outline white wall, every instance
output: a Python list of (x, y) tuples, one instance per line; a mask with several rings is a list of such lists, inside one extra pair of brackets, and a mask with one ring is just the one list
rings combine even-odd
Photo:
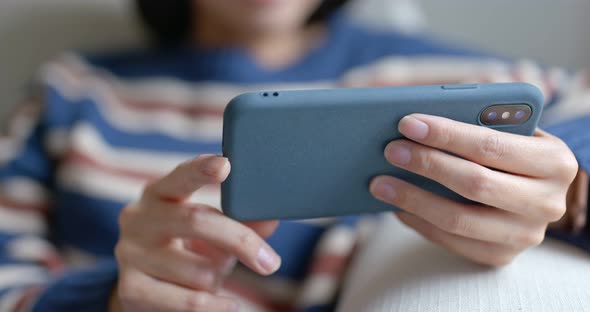
[(27, 83), (42, 62), (53, 57), (61, 51), (68, 49), (97, 50), (137, 44), (140, 30), (131, 13), (130, 2), (123, 0), (0, 0), (0, 123), (4, 113), (22, 97)]
[(532, 57), (544, 63), (557, 65), (573, 68), (590, 68), (590, 0), (584, 0), (419, 0), (428, 19), (429, 27), (435, 32), (464, 41), (475, 43), (479, 46), (511, 56), (518, 57)]

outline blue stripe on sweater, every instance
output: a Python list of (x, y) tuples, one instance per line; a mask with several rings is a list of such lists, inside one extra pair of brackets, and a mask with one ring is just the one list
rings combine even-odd
[(35, 312), (72, 311), (99, 312), (108, 311), (109, 298), (114, 288), (118, 275), (118, 271), (117, 266), (114, 260), (103, 261), (88, 269), (76, 270), (70, 270), (60, 279), (51, 284), (41, 295), (31, 311)]
[(4, 166), (0, 166), (0, 181), (6, 179), (11, 178), (16, 176), (25, 177), (32, 179), (47, 186), (51, 183), (53, 175), (53, 165), (46, 155), (42, 147), (43, 145), (43, 138), (42, 134), (44, 130), (42, 125), (38, 125), (33, 131), (17, 155), (15, 159)]
[[(61, 191), (56, 193), (56, 201), (60, 203), (54, 213), (54, 218), (55, 240), (58, 245), (67, 246), (71, 246), (99, 256), (112, 256), (114, 247), (117, 241), (119, 231), (117, 221), (118, 215), (124, 204), (119, 202), (102, 199), (67, 191)], [(92, 224), (91, 228), (87, 227)]]

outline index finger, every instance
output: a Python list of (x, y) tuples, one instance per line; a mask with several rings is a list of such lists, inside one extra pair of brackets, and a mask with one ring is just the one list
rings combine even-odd
[(547, 139), (550, 135), (539, 130), (535, 133), (535, 137), (530, 137), (503, 132), (480, 126), (460, 122), (442, 117), (420, 114), (414, 114), (403, 117), (398, 125), (399, 131), (408, 138), (422, 144), (446, 151), (488, 167), (528, 176), (549, 176), (556, 173), (551, 172), (553, 166), (547, 166), (547, 161), (537, 161), (539, 156), (548, 156), (555, 158), (563, 153), (560, 144), (547, 144)]
[(204, 185), (220, 183), (227, 177), (230, 171), (230, 165), (228, 159), (223, 157), (214, 155), (201, 155), (196, 158), (185, 162), (179, 165), (167, 175), (149, 185), (143, 195), (152, 196), (169, 201), (183, 201)]

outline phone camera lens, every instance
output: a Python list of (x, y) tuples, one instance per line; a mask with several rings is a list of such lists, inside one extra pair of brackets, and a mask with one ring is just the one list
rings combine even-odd
[(525, 116), (525, 112), (523, 111), (517, 111), (514, 116), (517, 120), (523, 119), (522, 118)]
[(495, 120), (497, 117), (497, 112), (491, 111), (493, 112), (489, 112), (487, 115), (487, 119), (490, 120)]

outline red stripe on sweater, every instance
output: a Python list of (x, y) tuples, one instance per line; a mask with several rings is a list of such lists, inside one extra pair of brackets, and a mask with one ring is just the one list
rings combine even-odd
[(148, 111), (161, 112), (165, 111), (179, 113), (192, 118), (206, 116), (218, 117), (220, 118), (223, 116), (224, 108), (219, 108), (201, 103), (192, 103), (185, 106), (181, 106), (161, 101), (143, 100), (120, 97), (118, 97), (120, 103), (131, 109), (142, 111)]
[(349, 254), (344, 255), (330, 254), (326, 254), (324, 255), (318, 255), (314, 260), (310, 269), (310, 274), (326, 274), (334, 276), (339, 276), (346, 270), (349, 260)]
[(13, 307), (12, 311), (15, 312), (24, 312), (29, 310), (30, 306), (40, 293), (41, 291), (41, 287), (34, 286), (36, 287), (31, 287), (25, 290), (21, 297), (16, 303)]
[(48, 204), (38, 204), (24, 203), (16, 201), (0, 194), (0, 205), (2, 208), (33, 212), (44, 214), (48, 213), (50, 205)]
[(68, 162), (85, 165), (85, 166), (98, 169), (103, 172), (118, 176), (135, 179), (146, 181), (154, 180), (159, 178), (159, 176), (153, 174), (149, 174), (127, 169), (111, 166), (101, 162), (82, 152), (74, 150), (70, 150), (66, 156), (65, 161)]

